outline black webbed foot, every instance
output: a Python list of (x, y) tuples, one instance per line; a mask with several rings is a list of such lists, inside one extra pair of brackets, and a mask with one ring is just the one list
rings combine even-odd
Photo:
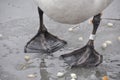
[(101, 20), (101, 13), (97, 14), (99, 15), (94, 16), (92, 21), (93, 25), (93, 29), (92, 34), (90, 37), (88, 42), (87, 45), (80, 49), (76, 50), (69, 54), (67, 54), (61, 55), (61, 58), (65, 60), (66, 64), (67, 63), (72, 67), (79, 67), (77, 66), (82, 67), (95, 67), (99, 65), (101, 62), (102, 64), (103, 58), (104, 57), (97, 52), (96, 51), (94, 48), (94, 41), (95, 35)]
[(95, 67), (99, 65), (101, 63), (102, 63), (103, 58), (102, 55), (101, 55), (97, 52), (96, 51), (93, 46), (87, 44), (87, 45), (80, 49), (76, 50), (71, 53), (62, 55), (60, 57), (64, 60), (66, 60), (64, 61), (72, 67)]
[(51, 53), (56, 51), (63, 47), (66, 43), (66, 42), (49, 33), (47, 30), (48, 29), (44, 26), (43, 21), (43, 11), (38, 7), (39, 18), (40, 20), (40, 25), (37, 35), (32, 38), (27, 44), (25, 47), (24, 51), (26, 52), (24, 53)]
[(46, 31), (46, 32), (39, 33), (29, 41), (25, 47), (25, 52), (28, 53), (51, 53), (56, 51), (62, 48), (66, 43), (66, 42), (60, 39)]

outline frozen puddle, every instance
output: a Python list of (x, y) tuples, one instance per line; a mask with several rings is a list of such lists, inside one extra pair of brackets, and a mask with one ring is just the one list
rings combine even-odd
[[(76, 68), (70, 69), (70, 67), (61, 60), (58, 59), (61, 54), (68, 53), (74, 50), (82, 47), (87, 41), (90, 33), (92, 29), (91, 25), (86, 22), (78, 26), (82, 26), (81, 27), (71, 32), (67, 30), (72, 26), (68, 25), (60, 24), (52, 21), (48, 21), (47, 16), (45, 19), (46, 25), (51, 33), (52, 33), (67, 41), (68, 45), (64, 48), (56, 52), (51, 56), (34, 53), (27, 54), (23, 53), (24, 46), (28, 40), (29, 40), (34, 36), (37, 31), (38, 27), (35, 27), (39, 25), (38, 24), (36, 18), (32, 18), (25, 19), (15, 20), (1, 24), (0, 25), (1, 31), (0, 29), (0, 34), (3, 34), (2, 39), (0, 39), (0, 66), (0, 80), (70, 80), (71, 78), (70, 74), (74, 72), (77, 76), (77, 80), (102, 80), (103, 75), (104, 76), (108, 76), (111, 80), (119, 80), (120, 78), (120, 48), (120, 43), (117, 39), (120, 35), (119, 30), (120, 32), (120, 22), (115, 21), (111, 21), (114, 25), (116, 27), (112, 27), (110, 28), (105, 25), (110, 21), (105, 20), (102, 21), (98, 31), (95, 44), (96, 50), (104, 56), (104, 61), (101, 65), (96, 68), (85, 69), (83, 68)], [(112, 45), (109, 46), (103, 50), (101, 47), (102, 43), (106, 41), (107, 40), (108, 40), (112, 41)], [(30, 56), (30, 59), (27, 64), (24, 58), (26, 54)], [(57, 77), (57, 72), (62, 72), (65, 74), (61, 77)], [(78, 38), (83, 35), (84, 40), (79, 42)], [(59, 26), (59, 30), (57, 29)]]
[[(0, 76), (1, 80), (30, 80), (28, 79), (37, 80), (70, 80), (71, 78), (70, 74), (73, 73), (75, 73), (77, 76), (77, 80), (102, 80), (102, 77), (107, 75), (110, 79), (111, 80), (119, 80), (120, 78), (120, 72), (117, 70), (120, 69), (120, 66), (118, 66), (115, 64), (113, 63), (119, 63), (120, 61), (116, 61), (109, 63), (104, 63), (99, 66), (100, 67), (87, 69), (81, 68), (76, 68), (70, 69), (70, 67), (56, 57), (54, 56), (43, 56), (40, 58), (36, 56), (42, 56), (39, 54), (29, 54), (31, 58), (29, 62), (29, 63), (32, 62), (32, 63), (25, 66), (25, 68), (21, 68), (23, 67), (21, 66), (26, 64), (26, 61), (24, 59), (25, 54), (21, 53), (22, 54), (12, 54), (7, 57), (6, 57), (3, 59), (0, 60), (3, 62), (0, 62), (1, 64), (0, 71), (1, 69)], [(61, 77), (57, 77), (57, 73), (59, 72), (63, 72), (64, 74), (65, 75)]]

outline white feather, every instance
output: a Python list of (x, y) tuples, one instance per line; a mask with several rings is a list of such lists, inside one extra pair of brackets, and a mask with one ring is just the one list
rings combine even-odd
[(95, 15), (102, 12), (113, 0), (35, 0), (35, 1), (38, 5), (44, 12), (44, 13), (50, 17), (54, 20), (58, 22), (69, 24), (76, 24), (82, 22)]

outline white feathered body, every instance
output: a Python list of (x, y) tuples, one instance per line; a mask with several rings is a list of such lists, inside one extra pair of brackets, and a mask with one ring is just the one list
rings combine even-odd
[(71, 24), (75, 24), (80, 23), (88, 19), (93, 16), (97, 15), (97, 14), (102, 12), (113, 0), (35, 0), (35, 1), (37, 4), (42, 10), (45, 14), (54, 20), (61, 23)]

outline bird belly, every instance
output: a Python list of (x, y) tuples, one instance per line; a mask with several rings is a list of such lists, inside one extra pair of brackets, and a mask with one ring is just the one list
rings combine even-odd
[(102, 12), (112, 1), (113, 0), (35, 0), (38, 5), (43, 11), (44, 13), (55, 21), (62, 23), (69, 24), (77, 24), (82, 22), (97, 14)]

